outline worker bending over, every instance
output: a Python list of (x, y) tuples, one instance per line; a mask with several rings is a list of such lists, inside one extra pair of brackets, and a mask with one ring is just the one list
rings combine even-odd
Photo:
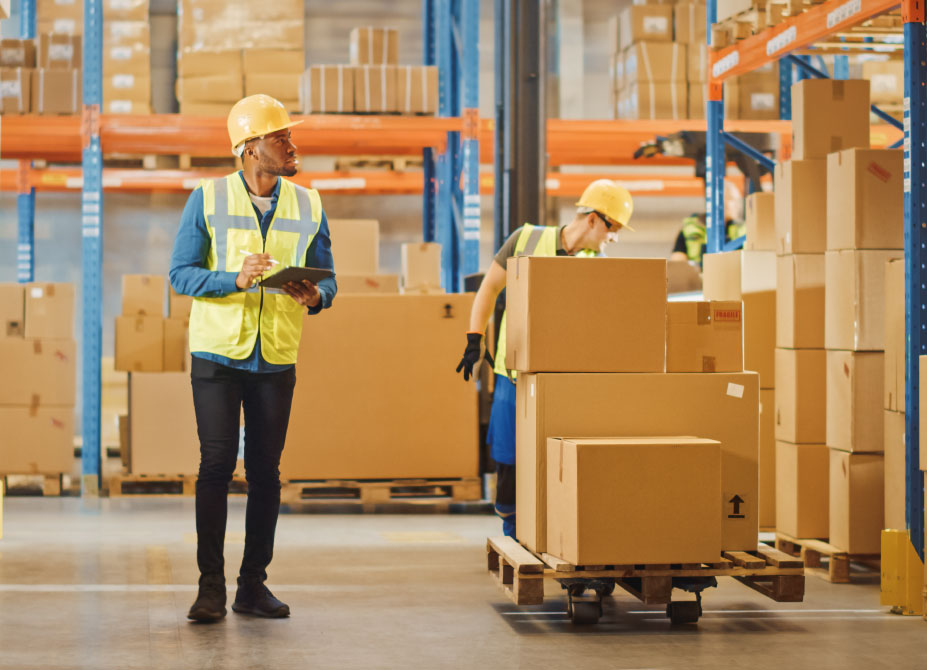
[[(619, 230), (627, 228), (633, 209), (632, 197), (625, 188), (610, 180), (602, 179), (591, 182), (577, 203), (577, 213), (567, 225), (544, 227), (526, 224), (511, 234), (497, 253), (477, 292), (471, 311), (466, 349), (457, 369), (467, 381), (473, 374), (474, 366), (479, 363), (484, 349), (482, 338), (498, 297), (506, 284), (506, 261), (513, 256), (597, 256), (609, 239), (615, 239)], [(491, 455), (497, 466), (496, 512), (503, 520), (503, 529), (506, 536), (515, 537), (515, 373), (505, 368), (506, 332), (506, 318), (503, 314), (499, 327), (495, 361), (486, 353), (495, 373), (495, 388), (487, 439), (491, 447)]]

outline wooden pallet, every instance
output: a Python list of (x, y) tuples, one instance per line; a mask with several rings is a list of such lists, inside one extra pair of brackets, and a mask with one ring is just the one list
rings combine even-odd
[(455, 479), (405, 479), (383, 480), (328, 480), (288, 481), (283, 484), (281, 499), (286, 504), (312, 503), (317, 504), (340, 504), (351, 503), (365, 505), (392, 503), (438, 504), (452, 502), (479, 501), (482, 497), (482, 487), (480, 477)]
[(165, 156), (154, 154), (137, 155), (123, 154), (108, 154), (104, 156), (104, 168), (111, 168), (142, 169), (148, 170), (163, 169), (176, 169), (178, 164), (178, 158), (175, 156)]
[(420, 170), (423, 166), (423, 159), (418, 156), (390, 156), (362, 155), (360, 156), (349, 156), (336, 158), (334, 168), (336, 172), (348, 172), (362, 170), (388, 170), (400, 172), (412, 169)]
[[(786, 554), (800, 557), (805, 566), (806, 574), (813, 574), (833, 583), (851, 583), (850, 562), (857, 562), (878, 571), (880, 558), (879, 554), (851, 554), (822, 540), (812, 539), (798, 539), (781, 532), (776, 532), (776, 548)], [(825, 559), (827, 564), (827, 568), (821, 567)]]
[[(123, 473), (109, 477), (108, 482), (109, 497), (148, 496), (195, 496), (196, 475), (157, 475), (127, 474)], [(243, 494), (247, 492), (247, 484), (243, 477), (236, 475), (230, 485), (230, 494)]]
[(4, 490), (9, 497), (20, 496), (61, 496), (63, 487), (63, 474), (17, 474), (12, 473), (1, 476)]
[(225, 169), (231, 171), (236, 171), (242, 169), (241, 159), (230, 154), (227, 156), (195, 156), (188, 154), (182, 154), (177, 157), (178, 163), (178, 168), (182, 170), (201, 169)]

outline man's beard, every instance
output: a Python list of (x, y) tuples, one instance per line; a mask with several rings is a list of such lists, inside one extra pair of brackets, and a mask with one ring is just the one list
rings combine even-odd
[(275, 164), (262, 157), (258, 165), (259, 169), (267, 175), (291, 177), (298, 173), (298, 166), (288, 167), (286, 163)]

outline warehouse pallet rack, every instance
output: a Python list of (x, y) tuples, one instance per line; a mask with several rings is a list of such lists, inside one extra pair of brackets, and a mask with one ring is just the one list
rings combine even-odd
[[(927, 37), (924, 0), (902, 0), (903, 50), (905, 77), (903, 125), (873, 106), (873, 113), (903, 131), (903, 139), (891, 147), (904, 146), (905, 275), (906, 279), (906, 514), (911, 541), (922, 561), (924, 557), (924, 478), (919, 469), (919, 356), (927, 353), (927, 261), (923, 253), (927, 242), (927, 143)], [(826, 72), (811, 65), (807, 53), (836, 53), (834, 73), (838, 78), (848, 78), (847, 53), (857, 49), (872, 49), (876, 36), (870, 35), (861, 42), (853, 37), (852, 28), (867, 20), (898, 8), (899, 0), (828, 0), (725, 48), (711, 51), (709, 66), (706, 205), (709, 252), (724, 250), (723, 148), (725, 143), (737, 145), (737, 140), (724, 131), (723, 81), (773, 62), (779, 61), (782, 80), (780, 100), (782, 118), (789, 118), (791, 74), (792, 66), (800, 68), (803, 76), (827, 76)], [(706, 9), (708, 26), (716, 25), (717, 0), (708, 0)], [(768, 157), (756, 157), (772, 168)]]

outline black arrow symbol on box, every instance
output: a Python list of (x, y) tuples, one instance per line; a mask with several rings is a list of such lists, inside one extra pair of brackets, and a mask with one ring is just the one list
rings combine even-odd
[(733, 514), (728, 515), (728, 518), (745, 518), (745, 515), (740, 513), (740, 509), (741, 505), (745, 502), (739, 495), (735, 494), (736, 495), (727, 502), (734, 504)]

